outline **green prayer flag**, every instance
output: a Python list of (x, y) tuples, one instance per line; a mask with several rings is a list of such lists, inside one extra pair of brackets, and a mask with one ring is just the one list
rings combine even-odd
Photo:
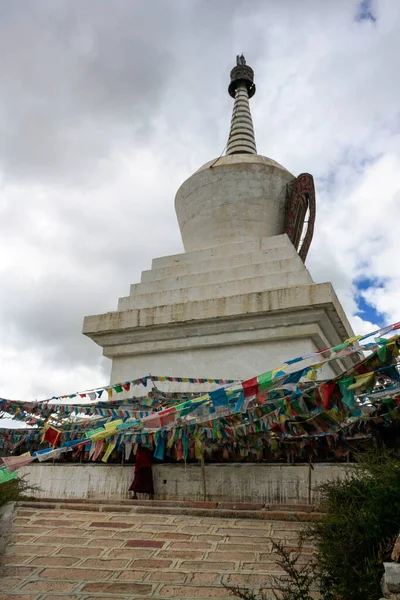
[(102, 427), (86, 431), (85, 434), (86, 438), (91, 438), (93, 434), (94, 435), (104, 431), (104, 428)]
[(380, 347), (377, 351), (377, 355), (380, 360), (380, 361), (384, 363), (386, 360), (387, 350), (387, 346), (385, 343), (384, 345)]
[(331, 352), (334, 353), (339, 351), (340, 350), (347, 348), (349, 346), (349, 342), (345, 342), (341, 344), (331, 348)]
[(4, 469), (0, 469), (0, 484), (5, 483), (17, 477), (17, 472), (11, 472), (6, 468), (2, 468)]
[(257, 380), (259, 388), (259, 392), (262, 392), (270, 388), (273, 384), (272, 380), (273, 376), (273, 372), (271, 371), (257, 377)]
[(342, 400), (344, 405), (349, 409), (354, 409), (355, 405), (354, 398), (354, 390), (349, 390), (348, 388), (354, 381), (354, 377), (349, 377), (351, 378), (346, 378), (338, 381), (340, 392), (342, 395)]

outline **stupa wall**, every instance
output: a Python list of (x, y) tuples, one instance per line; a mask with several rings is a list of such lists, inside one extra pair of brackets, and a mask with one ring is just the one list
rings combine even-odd
[[(287, 360), (339, 344), (353, 333), (330, 284), (315, 284), (286, 234), (251, 241), (231, 243), (197, 251), (154, 259), (152, 270), (144, 272), (141, 283), (131, 285), (129, 296), (119, 299), (117, 312), (85, 318), (84, 332), (103, 347), (103, 354), (113, 360), (111, 382), (116, 383), (150, 374), (177, 377), (236, 379), (246, 379), (278, 367)], [(325, 368), (321, 376), (334, 377), (344, 366), (339, 364)]]
[[(229, 333), (218, 331), (218, 322), (216, 322), (213, 333), (199, 337), (194, 333), (193, 337), (172, 340), (175, 350), (164, 351), (155, 349), (160, 345), (149, 342), (140, 348), (136, 345), (136, 352), (123, 356), (113, 356), (111, 384), (142, 376), (149, 373), (167, 376), (203, 377), (229, 379), (247, 379), (278, 367), (289, 358), (315, 352), (320, 349), (314, 339), (324, 339), (322, 331), (315, 325), (299, 325), (291, 327), (284, 326), (273, 331), (267, 330), (233, 331)], [(323, 377), (334, 377), (335, 373), (331, 367), (325, 366), (323, 373)], [(196, 391), (196, 385), (190, 384), (190, 391)], [(255, 342), (258, 336), (265, 339)], [(137, 352), (146, 348), (147, 352)], [(199, 391), (205, 391), (199, 385)]]
[[(324, 482), (346, 477), (353, 465), (343, 464), (315, 463), (311, 470), (309, 465), (301, 464), (234, 463), (206, 463), (205, 469), (207, 500), (218, 502), (250, 502), (292, 504), (307, 504), (310, 498), (312, 503), (318, 502), (319, 496), (317, 489), (318, 485)], [(60, 499), (123, 500), (132, 497), (128, 490), (133, 478), (133, 465), (63, 464), (52, 464), (41, 463), (30, 465), (19, 470), (28, 483), (40, 487), (33, 494), (35, 498)], [(204, 490), (200, 464), (161, 464), (152, 466), (156, 499), (161, 500), (204, 500)]]

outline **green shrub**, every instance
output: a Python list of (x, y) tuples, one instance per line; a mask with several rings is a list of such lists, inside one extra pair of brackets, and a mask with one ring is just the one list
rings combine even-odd
[(289, 551), (285, 546), (283, 542), (278, 542), (272, 541), (273, 550), (278, 556), (277, 563), (286, 574), (282, 577), (274, 577), (274, 597), (280, 600), (313, 600), (312, 592), (315, 581), (315, 567), (312, 559), (306, 564), (299, 565), (298, 562), (302, 555), (302, 550), (304, 538), (300, 537), (298, 548), (294, 551)]
[(325, 483), (319, 488), (323, 495), (323, 501), (327, 511), (326, 518), (321, 522), (310, 525), (306, 533), (316, 546), (316, 576), (319, 580), (324, 600), (377, 600), (382, 596), (381, 587), (381, 579), (384, 571), (383, 561), (388, 560), (394, 541), (400, 530), (400, 460), (399, 455), (385, 449), (369, 451), (358, 458), (358, 464), (347, 479)]
[(298, 548), (293, 551), (286, 548), (283, 542), (276, 542), (272, 540), (273, 551), (277, 554), (276, 564), (284, 571), (285, 575), (281, 576), (273, 576), (272, 590), (261, 586), (260, 592), (256, 593), (250, 589), (245, 587), (224, 585), (231, 595), (244, 600), (271, 600), (271, 590), (275, 600), (313, 600), (312, 591), (315, 585), (314, 563), (312, 559), (306, 564), (297, 564), (302, 554), (302, 550), (304, 539), (300, 537)]
[(27, 483), (23, 477), (18, 477), (0, 485), (0, 507), (10, 502), (24, 500), (28, 499), (35, 490), (40, 489), (36, 486), (33, 486)]
[[(323, 521), (309, 524), (300, 538), (298, 551), (288, 552), (283, 545), (274, 544), (274, 550), (280, 558), (279, 562), (286, 576), (274, 582), (274, 594), (284, 600), (310, 600), (312, 590), (317, 586), (324, 600), (378, 600), (382, 596), (381, 581), (384, 571), (383, 562), (388, 560), (395, 540), (400, 530), (400, 457), (397, 452), (380, 449), (370, 451), (356, 458), (358, 465), (351, 470), (348, 478), (329, 482), (319, 486), (327, 512)], [(229, 587), (231, 594), (244, 600), (264, 600), (270, 596), (265, 589), (256, 594), (250, 589)], [(297, 565), (304, 539), (312, 542), (315, 548), (314, 556), (308, 567)]]

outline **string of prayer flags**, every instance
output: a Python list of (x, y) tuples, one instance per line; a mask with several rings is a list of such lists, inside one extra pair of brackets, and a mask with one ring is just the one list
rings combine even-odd
[[(129, 456), (138, 443), (152, 446), (159, 458), (173, 448), (182, 460), (188, 458), (190, 446), (195, 454), (195, 439), (219, 444), (228, 439), (254, 441), (254, 436), (275, 434), (280, 438), (335, 434), (346, 420), (363, 418), (360, 408), (360, 401), (373, 402), (373, 394), (384, 384), (388, 389), (387, 395), (374, 397), (387, 405), (385, 413), (395, 410), (400, 406), (400, 376), (397, 366), (399, 335), (386, 341), (379, 332), (374, 343), (361, 345), (362, 338), (348, 340), (338, 346), (288, 361), (282, 366), (247, 380), (223, 385), (217, 389), (196, 397), (162, 395), (155, 387), (146, 398), (135, 401), (157, 410), (140, 411), (124, 410), (128, 402), (131, 409), (135, 400), (110, 400), (104, 403), (94, 397), (95, 392), (81, 393), (80, 397), (88, 396), (97, 403), (93, 408), (59, 404), (13, 405), (18, 419), (33, 418), (28, 411), (37, 410), (38, 427), (43, 426), (43, 441), (47, 441), (52, 447), (37, 452), (33, 456), (39, 460), (47, 460), (75, 447), (74, 456), (78, 456), (85, 444), (90, 444), (90, 459), (97, 460), (101, 455), (106, 463), (114, 449), (118, 450), (127, 442), (132, 445), (124, 448)], [(364, 347), (373, 353), (365, 359), (352, 360), (353, 366), (340, 376), (333, 379), (317, 381), (315, 377), (319, 369), (330, 362), (360, 352)], [(128, 384), (115, 384), (104, 389), (118, 394), (125, 390)], [(158, 378), (165, 381), (174, 380), (186, 382), (207, 382), (202, 379), (176, 378)], [(319, 363), (302, 367), (301, 361), (317, 355)], [(20, 443), (20, 438), (9, 438), (9, 443)], [(288, 367), (299, 364), (300, 369), (289, 371)], [(54, 448), (63, 440), (61, 448)], [(328, 358), (321, 359), (325, 352)], [(104, 417), (99, 420), (94, 414)]]
[(189, 378), (181, 377), (159, 376), (154, 376), (150, 376), (152, 381), (163, 382), (175, 382), (197, 384), (218, 384), (222, 385), (235, 383), (238, 380), (226, 379), (202, 378)]
[(102, 393), (107, 393), (109, 401), (114, 397), (114, 392), (118, 394), (129, 391), (134, 387), (139, 386), (147, 386), (149, 380), (153, 382), (180, 382), (194, 384), (214, 384), (225, 385), (234, 383), (237, 380), (216, 378), (191, 378), (149, 375), (134, 380), (114, 384), (100, 388), (96, 388), (83, 392), (53, 396), (49, 399), (31, 402), (26, 402), (18, 400), (11, 400), (0, 398), (0, 410), (7, 409), (6, 404), (18, 403), (21, 410), (31, 411), (38, 407), (46, 406), (50, 408), (55, 408), (60, 400), (64, 401), (76, 398), (89, 399), (93, 404), (95, 401), (101, 402)]
[[(163, 382), (206, 383), (216, 383), (220, 385), (232, 384), (236, 381), (232, 379), (196, 378), (190, 378), (163, 376), (148, 375), (131, 381), (116, 383), (112, 385), (76, 393), (58, 396), (54, 396), (50, 399), (38, 402), (28, 403), (15, 400), (0, 399), (0, 410), (4, 410), (6, 403), (18, 403), (23, 411), (26, 406), (26, 411), (30, 411), (40, 405), (48, 405), (52, 400), (69, 399), (77, 397), (88, 398), (92, 401), (99, 399), (105, 391), (109, 392), (112, 397), (113, 392), (120, 393), (124, 391), (128, 391), (134, 386), (142, 385), (147, 386), (148, 380)], [(376, 348), (377, 344), (383, 347), (381, 351), (381, 357), (389, 349), (386, 347), (387, 341), (382, 337), (389, 333), (400, 329), (400, 323), (396, 323), (361, 336), (355, 336), (348, 339), (343, 343), (331, 348), (328, 348), (311, 353), (286, 361), (282, 367), (273, 371), (273, 378), (285, 373), (285, 367), (329, 352), (330, 356), (320, 364), (325, 364), (330, 361), (344, 356), (348, 356), (354, 353), (361, 353), (364, 349), (372, 350)], [(371, 337), (375, 338), (376, 344), (367, 343), (363, 346), (359, 343)], [(263, 383), (266, 385), (267, 381)]]

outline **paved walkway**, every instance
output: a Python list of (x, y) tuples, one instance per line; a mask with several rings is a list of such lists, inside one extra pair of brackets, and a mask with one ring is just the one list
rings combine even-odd
[(297, 533), (303, 527), (300, 522), (242, 518), (220, 518), (220, 511), (210, 511), (211, 516), (204, 516), (207, 511), (193, 510), (191, 515), (179, 515), (179, 509), (168, 509), (171, 514), (165, 514), (165, 509), (155, 507), (149, 515), (141, 513), (150, 509), (138, 506), (96, 506), (73, 504), (46, 505), (20, 506), (14, 515), (10, 539), (4, 555), (0, 581), (0, 600), (92, 600), (150, 598), (160, 599), (177, 598), (200, 599), (217, 598), (232, 598), (223, 584), (261, 586), (271, 586), (273, 576), (280, 573), (272, 550), (271, 539), (282, 540), (289, 546), (295, 545)]

